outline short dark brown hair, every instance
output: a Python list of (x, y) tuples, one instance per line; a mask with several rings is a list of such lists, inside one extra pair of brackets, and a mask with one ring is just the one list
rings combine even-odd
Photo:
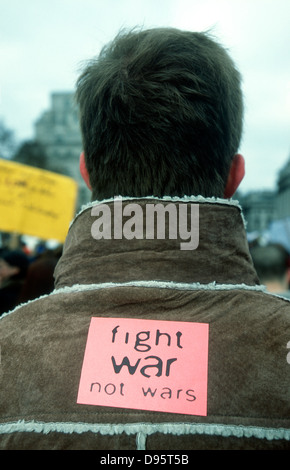
[(169, 196), (197, 195), (222, 197), (232, 158), (238, 149), (242, 133), (243, 105), (241, 86), (241, 77), (227, 51), (206, 33), (183, 31), (173, 28), (156, 28), (148, 30), (121, 32), (113, 41), (103, 48), (99, 56), (88, 63), (77, 81), (76, 98), (80, 111), (80, 120), (86, 163), (95, 200), (117, 195), (142, 197), (152, 195), (158, 197)]

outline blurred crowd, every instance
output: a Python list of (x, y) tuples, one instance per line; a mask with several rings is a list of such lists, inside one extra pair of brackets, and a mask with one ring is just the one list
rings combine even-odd
[(18, 249), (11, 249), (6, 247), (0, 248), (0, 315), (13, 310), (16, 306), (52, 292), (54, 288), (54, 279), (53, 275), (55, 267), (61, 255), (62, 247), (54, 249), (48, 249), (44, 243), (39, 243), (32, 252), (23, 243)]
[(261, 240), (258, 239), (250, 244), (249, 247), (253, 262), (255, 268), (261, 284), (265, 285), (268, 292), (285, 297), (290, 299), (290, 254), (281, 244), (269, 243), (264, 244)]

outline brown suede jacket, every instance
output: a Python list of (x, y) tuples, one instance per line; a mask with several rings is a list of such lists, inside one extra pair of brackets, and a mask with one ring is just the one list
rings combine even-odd
[[(120, 238), (120, 230), (114, 239), (109, 237), (97, 239), (95, 221), (99, 220), (95, 211), (99, 203), (88, 204), (77, 216), (70, 227), (62, 256), (55, 270), (55, 289), (53, 293), (21, 306), (0, 317), (0, 340), (1, 352), (0, 449), (114, 449), (179, 450), (202, 449), (290, 449), (290, 301), (269, 294), (260, 285), (249, 254), (241, 209), (234, 201), (197, 198), (155, 200), (148, 198), (122, 201), (125, 206), (134, 202), (144, 209), (149, 204), (199, 205), (198, 246), (190, 250), (180, 248), (181, 239), (153, 237)], [(78, 403), (77, 399), (90, 322), (93, 317), (104, 318), (158, 320), (209, 324), (207, 388), (207, 416), (143, 409), (143, 404), (151, 398), (144, 396), (138, 408), (130, 408), (131, 403), (125, 401), (122, 407)], [(113, 201), (103, 201), (112, 211), (112, 227), (120, 223)], [(108, 396), (115, 394), (113, 380), (105, 389)], [(168, 391), (159, 401), (173, 401)], [(171, 393), (176, 395), (173, 382)]]

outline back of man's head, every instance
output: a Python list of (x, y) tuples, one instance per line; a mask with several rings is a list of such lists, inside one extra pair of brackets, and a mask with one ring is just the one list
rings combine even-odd
[(102, 50), (99, 57), (89, 62), (77, 82), (76, 98), (80, 109), (80, 118), (86, 164), (94, 198), (101, 199), (118, 195), (139, 197), (153, 195), (158, 197), (196, 195), (223, 197), (231, 162), (238, 148), (241, 136), (243, 107), (240, 76), (227, 52), (205, 33), (188, 32), (170, 28), (158, 28), (144, 31), (134, 31), (119, 34), (116, 39)]

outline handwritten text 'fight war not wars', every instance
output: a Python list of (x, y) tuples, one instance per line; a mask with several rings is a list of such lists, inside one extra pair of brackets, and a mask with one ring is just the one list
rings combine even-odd
[[(111, 364), (114, 374), (118, 375), (121, 371), (126, 370), (129, 375), (141, 374), (145, 379), (153, 376), (160, 377), (164, 376), (169, 377), (176, 361), (177, 357), (163, 359), (155, 355), (144, 355), (132, 361), (127, 355), (117, 359), (113, 354), (111, 357)], [(148, 353), (151, 349), (150, 340), (153, 340), (155, 346), (159, 346), (162, 340), (169, 347), (174, 343), (175, 347), (182, 349), (181, 339), (182, 333), (177, 331), (174, 338), (169, 334), (158, 329), (153, 333), (153, 339), (151, 331), (141, 331), (134, 335), (136, 337), (131, 338), (132, 334), (126, 331), (121, 331), (118, 324), (112, 331), (112, 344), (116, 344), (118, 341), (128, 345), (132, 345), (132, 338), (133, 340), (133, 349), (141, 353)], [(141, 391), (144, 397), (154, 397), (158, 395), (163, 399), (171, 399), (174, 395), (177, 399), (184, 398), (188, 401), (192, 401), (197, 400), (193, 389), (184, 390), (167, 387), (157, 388), (149, 387), (145, 384), (141, 387)], [(90, 388), (90, 392), (104, 393), (110, 396), (116, 394), (123, 396), (126, 394), (126, 388), (124, 382), (102, 384), (99, 382), (92, 382)]]

